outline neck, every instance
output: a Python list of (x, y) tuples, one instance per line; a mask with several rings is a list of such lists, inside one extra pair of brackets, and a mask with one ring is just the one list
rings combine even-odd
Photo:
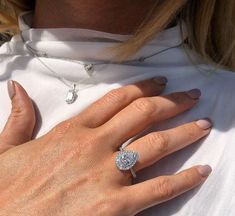
[(64, 0), (55, 1), (49, 0), (37, 0), (34, 17), (33, 24), (33, 28), (82, 28), (119, 34), (130, 34), (134, 33), (145, 18), (149, 13), (157, 0), (135, 0), (133, 3), (133, 0)]

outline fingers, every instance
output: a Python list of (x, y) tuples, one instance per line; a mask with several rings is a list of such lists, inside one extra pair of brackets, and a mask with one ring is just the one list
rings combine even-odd
[(177, 151), (195, 142), (208, 134), (211, 130), (212, 124), (208, 119), (203, 119), (197, 121), (186, 124), (169, 130), (158, 132), (153, 132), (145, 136), (140, 138), (132, 143), (126, 147), (126, 149), (133, 150), (138, 152), (140, 156), (138, 161), (134, 168), (135, 172), (141, 169), (149, 166), (156, 162), (165, 156)]
[(31, 100), (24, 89), (23, 88), (20, 84), (14, 81), (9, 81), (8, 83), (8, 87), (9, 97), (11, 98), (12, 102), (12, 108), (11, 113), (5, 126), (1, 134), (0, 135), (0, 153), (4, 152), (10, 148), (15, 146), (26, 142), (30, 140), (32, 136), (33, 131), (35, 124), (35, 113), (33, 105)]
[(181, 172), (175, 175), (171, 176), (163, 176), (159, 177), (140, 183), (130, 186), (126, 188), (126, 195), (128, 198), (129, 205), (131, 209), (131, 214), (135, 214), (141, 211), (150, 207), (171, 199), (195, 187), (204, 182), (211, 172), (212, 171), (210, 167), (206, 165), (207, 166), (197, 166)]
[(159, 95), (164, 89), (168, 80), (164, 77), (155, 77), (155, 78), (139, 82), (115, 89), (111, 91), (88, 107), (85, 111), (80, 114), (76, 119), (78, 121), (84, 125), (92, 128), (100, 126), (129, 104), (134, 100), (141, 97), (151, 96), (155, 95)]
[(201, 95), (200, 90), (196, 89), (186, 92), (182, 92), (174, 93), (164, 96), (160, 96), (144, 98), (140, 98), (134, 101), (128, 106), (121, 111), (106, 123), (99, 128), (105, 132), (105, 137), (111, 141), (112, 141), (115, 148), (128, 139), (145, 129), (152, 124), (169, 118), (177, 115), (191, 108), (198, 102)]

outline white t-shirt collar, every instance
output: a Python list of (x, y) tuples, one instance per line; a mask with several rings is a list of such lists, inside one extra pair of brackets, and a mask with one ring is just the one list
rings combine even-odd
[[(32, 28), (33, 13), (29, 11), (30, 12), (25, 12), (20, 15), (18, 20), (21, 33), (25, 40), (33, 47), (40, 51), (49, 52), (52, 56), (65, 57), (83, 60), (108, 60), (113, 57), (100, 52), (105, 48), (111, 46), (126, 40), (133, 35), (127, 35), (115, 34), (99, 31), (89, 29), (73, 28)], [(182, 36), (180, 25), (175, 26), (167, 29), (159, 33), (140, 50), (137, 54), (129, 59), (133, 59), (153, 54), (169, 47), (173, 47), (182, 44), (183, 41), (187, 36), (185, 29)], [(68, 47), (74, 47), (70, 54)]]

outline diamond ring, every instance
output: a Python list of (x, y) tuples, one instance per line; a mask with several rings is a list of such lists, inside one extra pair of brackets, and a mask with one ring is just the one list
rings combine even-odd
[(133, 151), (125, 150), (122, 148), (120, 148), (120, 150), (116, 156), (115, 162), (118, 169), (123, 171), (124, 170), (130, 170), (133, 177), (136, 178), (136, 175), (133, 169), (134, 164), (135, 165), (139, 158), (139, 156), (138, 152)]

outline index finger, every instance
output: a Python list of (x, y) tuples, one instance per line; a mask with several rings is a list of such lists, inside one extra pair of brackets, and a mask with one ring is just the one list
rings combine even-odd
[(112, 90), (96, 101), (87, 108), (72, 120), (78, 121), (84, 126), (88, 127), (93, 128), (97, 127), (103, 124), (107, 121), (117, 113), (128, 105), (133, 101), (138, 98), (157, 95), (161, 94), (165, 87), (168, 80), (164, 77), (161, 76), (157, 77), (131, 84)]

